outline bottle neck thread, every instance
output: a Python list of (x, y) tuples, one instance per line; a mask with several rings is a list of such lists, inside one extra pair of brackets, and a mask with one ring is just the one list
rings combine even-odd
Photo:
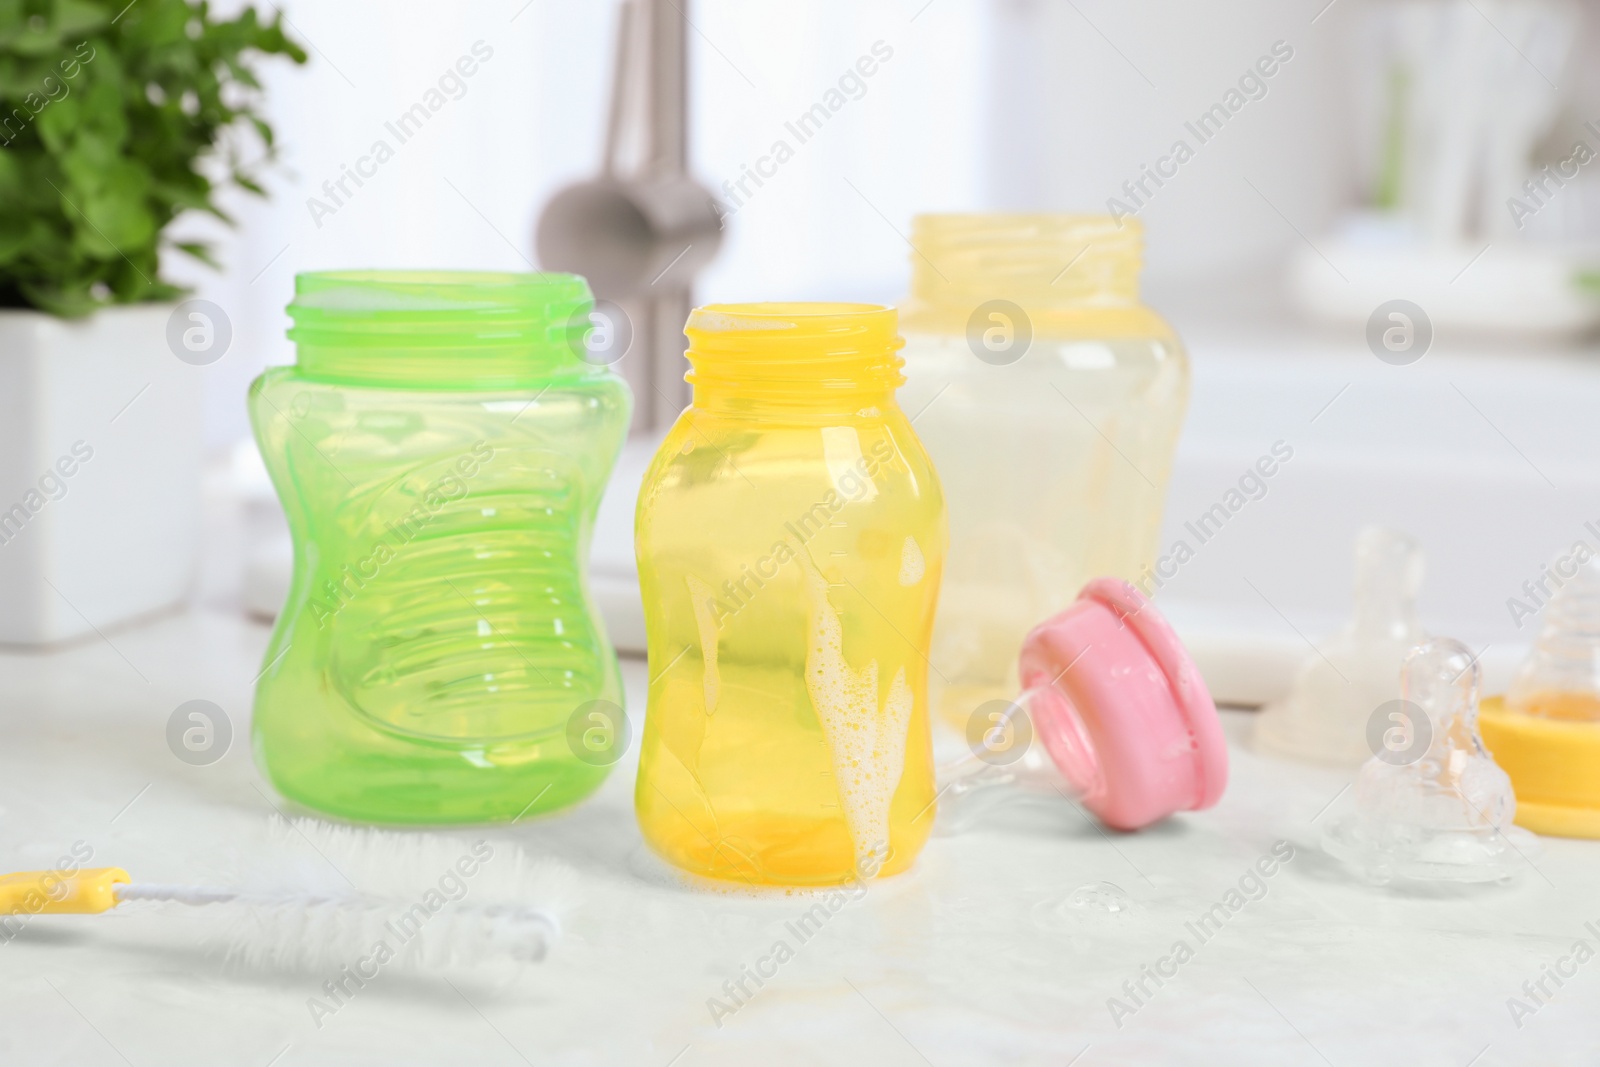
[(287, 309), (293, 324), (287, 335), (297, 346), (297, 369), (306, 378), (343, 384), (398, 388), (471, 389), (520, 388), (565, 376), (604, 372), (584, 359), (592, 296), (585, 280), (572, 274), (552, 274), (433, 271), (342, 271), (305, 273), (296, 277), (296, 297)]
[(1569, 576), (1562, 571), (1563, 561), (1554, 562), (1546, 572), (1559, 584), (1545, 607), (1535, 644), (1508, 691), (1507, 702), (1511, 710), (1555, 717), (1595, 720), (1600, 714), (1600, 561), (1589, 557)]
[(693, 388), (696, 407), (753, 410), (769, 407), (839, 408), (892, 402), (893, 391), (903, 383), (897, 311), (890, 307), (859, 304), (795, 302), (709, 305), (695, 310), (687, 322), (689, 372), (686, 378)]
[(1049, 326), (1051, 319), (1069, 321), (1086, 313), (1141, 312), (1138, 285), (1142, 254), (1142, 229), (1137, 220), (1088, 215), (935, 214), (918, 216), (913, 222), (912, 287), (905, 318), (908, 330), (961, 330), (976, 309), (999, 300), (1019, 305), (1039, 325)]

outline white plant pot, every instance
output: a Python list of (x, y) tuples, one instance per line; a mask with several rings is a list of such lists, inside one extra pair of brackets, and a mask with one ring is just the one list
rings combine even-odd
[(73, 639), (179, 603), (188, 593), (195, 570), (202, 440), (202, 369), (179, 360), (167, 346), (167, 326), (174, 307), (163, 304), (105, 309), (82, 321), (68, 322), (34, 311), (0, 310), (0, 644), (44, 645)]

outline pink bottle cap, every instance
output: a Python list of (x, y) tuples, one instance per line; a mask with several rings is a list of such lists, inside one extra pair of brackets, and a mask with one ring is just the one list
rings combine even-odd
[(1126, 581), (1103, 577), (1087, 583), (1072, 606), (1029, 632), (1020, 655), (1019, 672), (1035, 730), (1055, 764), (1080, 793), (1083, 803), (1111, 828), (1134, 831), (1178, 811), (1207, 809), (1220, 799), (1228, 776), (1226, 746), (1215, 706), (1197, 668), (1173, 630), (1147, 598)]

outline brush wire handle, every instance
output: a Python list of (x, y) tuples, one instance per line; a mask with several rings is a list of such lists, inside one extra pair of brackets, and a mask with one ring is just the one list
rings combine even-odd
[(108, 911), (118, 903), (117, 885), (130, 883), (130, 876), (121, 868), (92, 868), (69, 874), (56, 871), (19, 872), (0, 876), (0, 915), (65, 914), (93, 914)]

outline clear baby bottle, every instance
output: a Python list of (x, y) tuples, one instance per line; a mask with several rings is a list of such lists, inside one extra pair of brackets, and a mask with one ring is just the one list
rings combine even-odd
[(896, 312), (892, 308), (847, 304), (749, 304), (698, 308), (687, 324), (693, 400), (666, 437), (641, 487), (636, 527), (636, 547), (648, 634), (650, 686), (635, 797), (643, 838), (663, 858), (696, 875), (756, 884), (831, 885), (909, 866), (931, 828), (934, 784), (927, 706), (928, 648), (946, 543), (944, 502), (933, 467), (893, 395), (901, 380)]
[(613, 650), (586, 588), (586, 557), (594, 516), (629, 423), (630, 397), (621, 378), (583, 358), (590, 292), (577, 276), (438, 272), (339, 272), (300, 274), (289, 310), (298, 361), (266, 371), (250, 388), (250, 411), (255, 435), (285, 510), (295, 546), (295, 574), (257, 686), (253, 728), (256, 758), (275, 787), (291, 800), (344, 817), (394, 823), (442, 823), (505, 819), (568, 805), (595, 789), (610, 768), (608, 754), (569, 739), (593, 734), (594, 715), (620, 730), (621, 687)]
[(1154, 561), (1166, 486), (1188, 398), (1189, 364), (1178, 338), (1162, 319), (1140, 303), (1141, 229), (1136, 220), (1074, 215), (926, 215), (915, 220), (912, 293), (905, 315), (907, 382), (899, 397), (940, 472), (949, 503), (951, 543), (933, 644), (935, 702), (943, 719), (959, 727), (984, 702), (1009, 697), (1011, 667), (1029, 627), (1065, 608), (1088, 579), (1102, 575), (1134, 580)]

